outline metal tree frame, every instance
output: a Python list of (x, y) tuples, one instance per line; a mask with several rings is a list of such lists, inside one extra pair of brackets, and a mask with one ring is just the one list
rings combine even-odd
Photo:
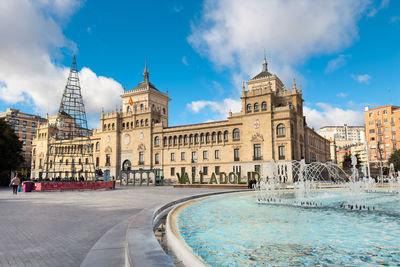
[(88, 128), (86, 114), (80, 86), (77, 63), (74, 55), (68, 79), (62, 97), (56, 120), (51, 125), (49, 121), (48, 144), (45, 165), (45, 178), (54, 180), (57, 176), (61, 178), (71, 177), (75, 179), (80, 178), (95, 180), (95, 168), (93, 158), (93, 147), (90, 136), (92, 134)]

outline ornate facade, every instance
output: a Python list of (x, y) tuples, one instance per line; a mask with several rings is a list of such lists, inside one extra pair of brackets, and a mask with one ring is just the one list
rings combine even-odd
[[(149, 73), (146, 65), (143, 81), (131, 90), (124, 90), (122, 96), (122, 108), (113, 112), (101, 114), (101, 129), (95, 130), (91, 139), (96, 168), (100, 168), (108, 175), (118, 177), (121, 169), (161, 169), (165, 179), (176, 182), (178, 173), (186, 172), (191, 177), (201, 172), (206, 180), (215, 172), (239, 172), (244, 174), (250, 171), (257, 171), (266, 176), (268, 163), (273, 160), (283, 163), (303, 159), (307, 162), (317, 161), (324, 162), (329, 160), (329, 142), (307, 126), (303, 111), (302, 93), (294, 83), (292, 89), (286, 89), (279, 78), (269, 72), (265, 58), (262, 71), (247, 82), (247, 87), (243, 84), (242, 95), (242, 110), (237, 113), (229, 113), (227, 120), (169, 127), (169, 94), (161, 92), (149, 81)], [(34, 171), (32, 175), (36, 178), (42, 170), (35, 162), (39, 162), (44, 155), (41, 149), (46, 146), (47, 139), (39, 137), (48, 131), (48, 125), (43, 124), (38, 131), (38, 138), (33, 142), (37, 152), (32, 161)]]

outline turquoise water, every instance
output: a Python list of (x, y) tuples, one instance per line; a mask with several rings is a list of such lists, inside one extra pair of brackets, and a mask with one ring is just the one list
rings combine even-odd
[[(369, 193), (362, 193), (360, 197), (360, 203), (375, 207), (373, 211), (348, 210), (340, 208), (340, 204), (345, 202), (348, 193), (343, 191), (327, 191), (318, 193), (313, 200), (323, 205), (316, 207), (301, 207), (288, 204), (258, 204), (256, 194), (245, 194), (227, 195), (198, 202), (186, 208), (178, 215), (177, 225), (184, 240), (209, 266), (310, 266), (314, 265), (331, 266), (345, 265), (352, 266), (400, 266), (400, 196), (383, 192)], [(294, 196), (289, 194), (285, 196), (290, 200)]]

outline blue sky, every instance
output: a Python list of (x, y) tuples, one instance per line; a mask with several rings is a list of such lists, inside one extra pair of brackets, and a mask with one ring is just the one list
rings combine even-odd
[(101, 107), (108, 111), (121, 104), (119, 96), (124, 85), (129, 89), (141, 81), (145, 58), (148, 62), (151, 80), (162, 92), (168, 90), (171, 98), (170, 107), (170, 125), (177, 125), (225, 119), (229, 110), (236, 111), (240, 110), (240, 99), (241, 83), (260, 72), (265, 48), (270, 71), (277, 74), (287, 86), (291, 87), (293, 78), (303, 88), (307, 121), (313, 127), (336, 124), (363, 124), (363, 110), (366, 105), (374, 107), (391, 103), (400, 105), (400, 2), (391, 0), (329, 1), (262, 0), (246, 1), (224, 0), (202, 1), (117, 1), (88, 0), (84, 1), (16, 0), (0, 4), (0, 59), (0, 113), (8, 107), (17, 108), (24, 112), (41, 114), (54, 113), (58, 107), (72, 55), (76, 53), (81, 79), (81, 83), (91, 127), (98, 127)]

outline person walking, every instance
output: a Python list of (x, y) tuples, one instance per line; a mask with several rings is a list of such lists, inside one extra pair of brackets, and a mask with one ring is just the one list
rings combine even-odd
[(18, 187), (20, 186), (21, 182), (18, 174), (16, 174), (16, 175), (13, 179), (12, 177), (11, 184), (11, 185), (13, 189), (13, 194), (17, 195)]

